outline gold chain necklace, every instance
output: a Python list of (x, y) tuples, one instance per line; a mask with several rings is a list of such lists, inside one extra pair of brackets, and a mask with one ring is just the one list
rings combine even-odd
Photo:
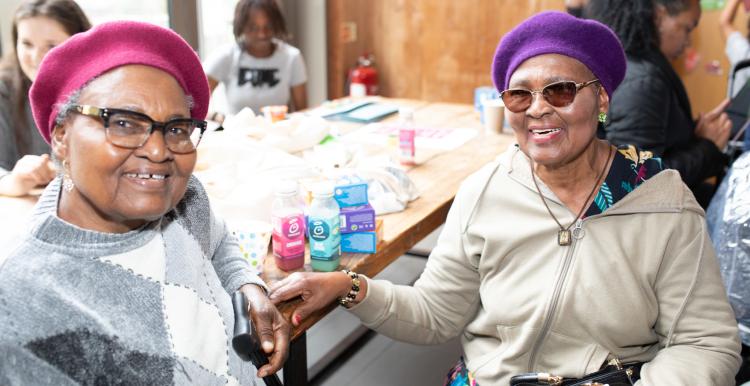
[(610, 147), (610, 149), (607, 160), (596, 179), (594, 186), (590, 193), (588, 195), (582, 207), (575, 218), (567, 227), (563, 227), (559, 220), (555, 217), (545, 199), (540, 189), (535, 176), (533, 160), (530, 160), (532, 179), (539, 195), (548, 212), (552, 218), (557, 224), (559, 228), (558, 235), (558, 244), (561, 246), (566, 246), (571, 244), (572, 238), (570, 229), (582, 215), (588, 206), (589, 201), (599, 186), (602, 178), (608, 166), (614, 152), (614, 149)]

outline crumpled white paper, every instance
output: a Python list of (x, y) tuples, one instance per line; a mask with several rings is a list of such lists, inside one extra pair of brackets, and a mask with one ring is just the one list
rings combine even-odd
[(288, 119), (272, 123), (261, 115), (255, 115), (251, 109), (245, 108), (235, 115), (227, 118), (223, 125), (226, 132), (239, 133), (289, 153), (296, 153), (311, 148), (319, 143), (330, 131), (330, 124), (320, 117), (291, 114)]

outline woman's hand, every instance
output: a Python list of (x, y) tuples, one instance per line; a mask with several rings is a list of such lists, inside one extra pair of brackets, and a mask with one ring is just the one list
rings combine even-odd
[(40, 156), (32, 155), (26, 155), (16, 162), (11, 172), (0, 180), (0, 194), (11, 196), (22, 196), (28, 194), (31, 190), (37, 186), (49, 183), (56, 176), (56, 170), (48, 155), (46, 154)]
[(704, 138), (713, 142), (719, 150), (723, 150), (726, 146), (732, 129), (732, 124), (727, 115), (724, 111), (729, 103), (729, 99), (724, 99), (716, 108), (705, 114), (700, 114), (695, 130), (696, 136)]
[(352, 281), (347, 274), (340, 272), (317, 273), (305, 272), (295, 272), (284, 279), (272, 285), (269, 299), (275, 304), (298, 297), (302, 298), (303, 302), (294, 310), (292, 317), (292, 323), (296, 326), (300, 324), (303, 319), (318, 310), (330, 304), (337, 299), (346, 295), (352, 287)]
[(271, 302), (263, 290), (259, 286), (252, 284), (246, 284), (240, 288), (248, 301), (248, 311), (253, 325), (260, 340), (262, 350), (269, 355), (269, 363), (261, 367), (258, 371), (257, 376), (261, 378), (277, 372), (281, 369), (288, 356), (289, 351), (290, 327), (288, 322), (284, 319), (282, 315)]

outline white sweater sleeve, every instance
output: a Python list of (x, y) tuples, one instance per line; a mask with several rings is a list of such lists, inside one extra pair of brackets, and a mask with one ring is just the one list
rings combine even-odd
[(393, 284), (383, 280), (368, 280), (368, 291), (364, 300), (350, 310), (367, 326), (383, 334), (402, 341), (421, 344), (436, 344), (444, 342), (458, 335), (469, 321), (473, 319), (479, 307), (479, 290), (480, 280), (476, 265), (477, 257), (466, 254), (464, 228), (462, 219), (468, 215), (470, 199), (460, 190), (450, 210), (443, 230), (435, 248), (429, 257), (425, 270), (413, 287)]

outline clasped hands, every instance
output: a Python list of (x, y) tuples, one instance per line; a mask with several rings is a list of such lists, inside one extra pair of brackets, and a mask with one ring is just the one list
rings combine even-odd
[(333, 302), (340, 297), (345, 296), (351, 288), (351, 280), (348, 275), (342, 272), (315, 273), (309, 272), (295, 272), (284, 279), (273, 284), (267, 297), (261, 288), (252, 284), (243, 285), (240, 289), (248, 300), (249, 314), (260, 340), (262, 350), (269, 356), (269, 363), (259, 369), (257, 375), (263, 377), (274, 373), (281, 369), (288, 356), (289, 348), (290, 326), (275, 306), (282, 302), (296, 298), (301, 297), (303, 301), (293, 312), (291, 319), (294, 326), (298, 326), (305, 317)]
[(352, 280), (348, 275), (342, 272), (294, 272), (284, 279), (273, 284), (270, 289), (269, 298), (275, 305), (299, 297), (303, 300), (295, 309), (292, 314), (291, 321), (294, 326), (299, 326), (304, 319), (316, 311), (327, 306), (339, 298), (347, 295), (352, 287)]

